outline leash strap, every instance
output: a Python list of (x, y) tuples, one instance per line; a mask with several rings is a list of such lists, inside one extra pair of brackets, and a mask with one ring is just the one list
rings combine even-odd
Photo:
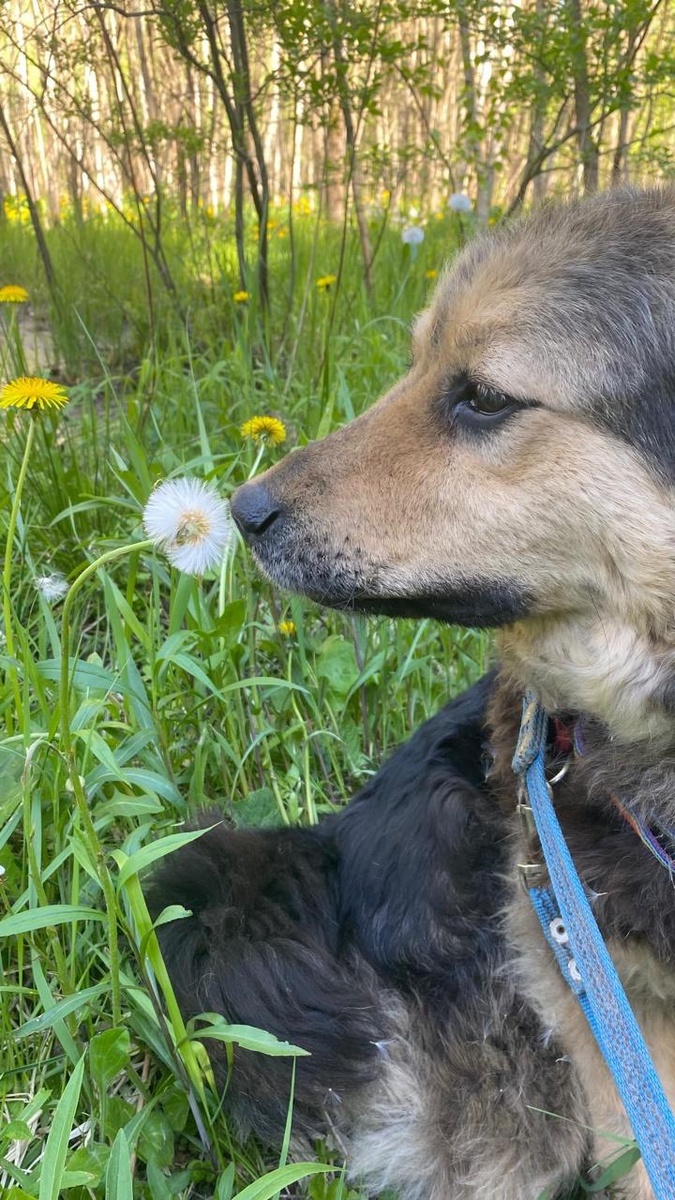
[(595, 920), (584, 886), (579, 878), (556, 815), (545, 773), (545, 757), (548, 719), (535, 694), (528, 691), (523, 702), (523, 717), (513, 768), (524, 784), (551, 882), (551, 888), (528, 888), (530, 899), (563, 974), (577, 996), (610, 1071), (630, 1121), (656, 1200), (675, 1200), (675, 1119), (618, 975)]

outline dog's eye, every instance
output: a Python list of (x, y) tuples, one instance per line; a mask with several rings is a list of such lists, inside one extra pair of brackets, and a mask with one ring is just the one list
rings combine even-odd
[(537, 407), (536, 401), (516, 399), (489, 383), (472, 378), (466, 373), (460, 373), (450, 379), (440, 395), (440, 411), (445, 426), (449, 425), (459, 431), (464, 430), (468, 434), (481, 434), (495, 428), (526, 408)]
[(521, 407), (518, 401), (499, 390), (479, 382), (467, 381), (455, 401), (454, 410), (456, 416), (459, 420), (478, 426), (492, 425)]
[(503, 413), (504, 408), (512, 408), (514, 403), (511, 397), (504, 395), (502, 391), (495, 391), (481, 383), (474, 385), (473, 396), (466, 396), (466, 402), (474, 413), (479, 413), (485, 416), (491, 416), (497, 413)]

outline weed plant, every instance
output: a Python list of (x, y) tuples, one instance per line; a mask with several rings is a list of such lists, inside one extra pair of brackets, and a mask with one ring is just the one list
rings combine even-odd
[[(142, 540), (142, 509), (157, 481), (185, 474), (214, 482), (224, 497), (259, 467), (351, 418), (387, 388), (406, 364), (409, 323), (458, 236), (452, 216), (434, 220), (416, 258), (395, 229), (385, 231), (376, 264), (374, 295), (365, 295), (351, 231), (340, 263), (340, 231), (303, 217), (290, 236), (281, 219), (272, 237), (272, 307), (265, 319), (252, 285), (238, 301), (230, 229), (208, 218), (190, 230), (176, 221), (168, 239), (177, 297), (169, 297), (145, 271), (139, 243), (121, 224), (97, 215), (82, 224), (68, 218), (48, 235), (62, 301), (49, 310), (29, 230), (13, 223), (0, 227), (1, 280), (27, 287), (37, 317), (49, 319), (70, 403), (58, 414), (1, 413), (0, 529), (7, 540), (0, 676), (0, 1047), (0, 1192), (7, 1200), (208, 1198), (250, 1200), (301, 1194), (316, 1200), (352, 1200), (338, 1162), (318, 1146), (316, 1162), (295, 1164), (233, 1141), (212, 1084), (198, 1028), (185, 1028), (174, 1001), (143, 900), (143, 873), (185, 837), (183, 822), (208, 804), (243, 826), (312, 823), (346, 802), (395, 745), (484, 670), (489, 650), (482, 635), (427, 623), (368, 621), (322, 610), (270, 590), (238, 544), (220, 569), (200, 579), (181, 574)], [(14, 310), (6, 318), (1, 364), (5, 379), (32, 369), (28, 314)], [(258, 445), (240, 436), (241, 423), (258, 414), (277, 416), (288, 430), (284, 446)], [(262, 1032), (232, 1033), (222, 1021), (209, 1034), (268, 1053), (293, 1052)], [(21, 497), (17, 490), (31, 420), (32, 440)], [(330, 273), (340, 278), (325, 288), (315, 282)]]

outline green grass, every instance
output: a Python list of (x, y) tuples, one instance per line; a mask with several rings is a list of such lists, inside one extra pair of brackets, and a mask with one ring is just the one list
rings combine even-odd
[[(347, 236), (340, 287), (322, 294), (314, 279), (339, 270), (340, 231), (298, 216), (294, 233), (294, 287), (290, 287), (291, 238), (272, 236), (272, 314), (264, 325), (252, 283), (250, 303), (237, 306), (231, 229), (205, 218), (191, 229), (173, 221), (166, 252), (178, 285), (181, 312), (144, 268), (139, 242), (117, 222), (95, 217), (81, 226), (71, 219), (48, 233), (60, 291), (56, 310), (42, 287), (32, 235), (22, 224), (0, 225), (1, 281), (27, 286), (39, 318), (51, 320), (61, 372), (71, 387), (68, 409), (38, 421), (6, 571), (8, 623), (0, 650), (0, 865), (0, 1046), (0, 1186), (9, 1200), (100, 1197), (109, 1200), (209, 1197), (257, 1200), (283, 1192), (324, 1200), (354, 1199), (333, 1160), (295, 1167), (233, 1142), (197, 1041), (187, 1036), (165, 976), (138, 882), (154, 857), (171, 849), (187, 816), (215, 803), (237, 822), (261, 825), (313, 822), (345, 802), (395, 745), (484, 669), (489, 648), (482, 636), (430, 624), (363, 620), (323, 611), (270, 590), (238, 545), (222, 570), (200, 581), (177, 574), (158, 553), (132, 549), (102, 563), (71, 596), (68, 642), (64, 647), (64, 601), (49, 603), (35, 586), (35, 578), (60, 571), (71, 586), (86, 566), (141, 538), (141, 510), (156, 480), (186, 473), (213, 480), (227, 496), (254, 468), (255, 448), (237, 432), (243, 419), (272, 412), (287, 424), (288, 442), (265, 452), (261, 467), (352, 417), (386, 389), (406, 364), (409, 325), (458, 231), (449, 217), (434, 223), (417, 259), (387, 230), (377, 259), (374, 295), (364, 294), (354, 235)], [(7, 535), (30, 417), (2, 413), (3, 466), (0, 472), (0, 529)], [(5, 378), (24, 366), (11, 310), (1, 351)], [(295, 633), (281, 632), (281, 621), (294, 621)]]

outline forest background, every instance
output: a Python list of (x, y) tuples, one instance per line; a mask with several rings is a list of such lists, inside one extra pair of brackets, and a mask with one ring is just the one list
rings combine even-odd
[[(185, 819), (208, 803), (239, 825), (311, 824), (349, 799), (394, 746), (485, 668), (491, 651), (484, 635), (417, 622), (363, 621), (278, 595), (261, 580), (235, 538), (226, 559), (197, 579), (172, 568), (143, 538), (142, 512), (158, 481), (187, 476), (207, 481), (223, 495), (278, 456), (350, 419), (390, 386), (407, 362), (409, 326), (443, 268), (470, 238), (534, 203), (623, 183), (669, 180), (675, 172), (675, 12), (672, 0), (524, 0), (520, 3), (188, 0), (100, 2), (5, 0), (0, 9), (0, 386), (31, 375), (62, 391), (66, 407), (30, 415), (11, 406), (1, 414), (0, 527), (3, 539), (0, 644), (0, 1193), (9, 1200), (166, 1200), (170, 1197), (262, 1200), (279, 1194), (338, 1200), (360, 1194), (346, 1184), (338, 1154), (318, 1145), (316, 1162), (290, 1163), (287, 1144), (275, 1152), (234, 1138), (202, 1055), (203, 1024), (183, 1026), (150, 926), (141, 884), (153, 862), (179, 844)], [(265, 1032), (234, 1030), (221, 1021), (209, 1030), (229, 1052), (291, 1053)], [(619, 1146), (595, 1192), (634, 1161), (634, 1146)]]

